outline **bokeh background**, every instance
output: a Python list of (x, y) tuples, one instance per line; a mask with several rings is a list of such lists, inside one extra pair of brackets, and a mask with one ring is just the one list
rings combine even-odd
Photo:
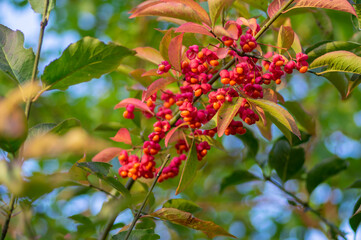
[[(288, 202), (288, 197), (271, 184), (262, 182), (251, 182), (227, 188), (223, 193), (219, 193), (221, 180), (235, 169), (248, 169), (257, 175), (261, 175), (261, 171), (257, 162), (267, 161), (272, 143), (262, 137), (256, 128), (251, 129), (259, 141), (259, 151), (256, 157), (249, 158), (244, 143), (236, 137), (230, 136), (221, 138), (225, 151), (214, 149), (207, 157), (206, 164), (198, 174), (194, 183), (182, 194), (174, 196), (179, 177), (158, 185), (154, 191), (155, 202), (153, 208), (158, 208), (169, 198), (180, 198), (189, 199), (197, 203), (202, 209), (196, 216), (214, 221), (240, 239), (275, 239), (294, 240), (298, 239), (317, 240), (327, 239), (317, 218)], [(349, 185), (361, 176), (361, 94), (359, 86), (348, 100), (342, 100), (336, 88), (326, 79), (309, 74), (301, 75), (296, 74), (279, 90), (286, 100), (300, 101), (304, 108), (317, 122), (317, 133), (307, 144), (306, 168), (309, 169), (322, 160), (336, 156), (349, 162), (349, 168), (321, 185), (309, 196), (311, 205), (320, 211), (329, 220), (336, 223), (347, 235), (348, 239), (361, 239), (361, 231), (355, 234), (350, 227), (348, 221), (352, 214), (354, 205), (361, 194), (360, 189), (347, 189)], [(129, 19), (129, 11), (142, 1), (96, 0), (79, 1), (75, 0), (57, 0), (56, 7), (51, 13), (49, 23), (46, 29), (40, 66), (41, 73), (48, 63), (59, 56), (66, 47), (85, 36), (93, 36), (105, 42), (113, 41), (129, 48), (148, 46), (158, 48), (163, 33), (155, 29), (168, 29), (177, 25), (158, 20), (154, 17)], [(132, 70), (138, 68), (153, 69), (154, 65), (132, 56), (125, 59), (118, 70), (101, 78), (73, 86), (66, 91), (49, 91), (34, 104), (31, 115), (30, 127), (44, 121), (57, 123), (68, 118), (77, 118), (88, 132), (95, 136), (107, 139), (115, 134), (116, 130), (103, 131), (96, 128), (103, 123), (112, 123), (134, 128), (133, 122), (122, 119), (122, 111), (112, 109), (122, 99), (138, 94), (130, 87), (137, 82), (128, 74)], [(92, 239), (85, 234), (75, 235), (80, 224), (68, 217), (77, 214), (84, 214), (95, 220), (102, 208), (106, 207), (107, 197), (104, 193), (83, 187), (69, 187), (56, 189), (36, 200), (31, 210), (30, 225), (42, 239), (63, 239), (69, 232), (78, 239)], [(323, 40), (339, 40), (361, 42), (361, 35), (355, 18), (346, 13), (324, 10), (308, 9), (294, 11), (285, 17), (290, 17), (293, 29), (299, 35), (304, 48)], [(0, 23), (14, 30), (21, 30), (25, 36), (25, 46), (36, 50), (41, 16), (33, 12), (28, 2), (19, 0), (14, 1), (0, 0)], [(24, 176), (31, 176), (39, 172), (50, 174), (61, 171), (66, 171), (82, 156), (65, 156), (41, 161), (34, 159), (27, 160), (22, 167)], [(157, 221), (156, 232), (162, 239), (206, 239), (204, 234), (181, 227)], [(230, 18), (243, 17), (257, 17), (260, 23), (266, 19), (266, 13), (240, 0), (236, 0), (232, 8), (227, 13)], [(289, 180), (285, 185), (286, 189), (295, 192), (302, 199), (308, 199), (302, 174), (299, 180)], [(118, 227), (129, 224), (132, 218), (131, 210), (123, 210), (116, 221)], [(4, 96), (8, 90), (16, 87), (15, 83), (0, 81), (0, 96)], [(274, 44), (277, 34), (270, 31), (261, 39), (263, 43)], [(5, 186), (0, 186), (0, 198), (6, 202), (10, 200)], [(283, 135), (274, 125), (272, 131), (274, 140)], [(106, 220), (95, 221), (94, 231), (99, 231)], [(14, 217), (13, 224), (21, 224), (21, 219)], [(15, 232), (11, 233), (21, 239), (27, 239)], [(141, 189), (141, 184), (136, 184), (134, 192)], [(119, 167), (119, 163), (113, 161), (114, 168)], [(267, 5), (267, 1), (258, 1), (262, 4)], [(206, 1), (200, 4), (206, 8)], [(113, 235), (120, 228), (112, 230)], [(227, 239), (222, 236), (215, 239)]]

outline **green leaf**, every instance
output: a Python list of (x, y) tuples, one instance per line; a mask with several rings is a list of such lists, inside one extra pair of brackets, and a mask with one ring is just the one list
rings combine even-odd
[(360, 197), (354, 206), (353, 213), (353, 215), (349, 220), (350, 225), (354, 232), (356, 233), (357, 230), (361, 222), (361, 197)]
[(258, 152), (259, 148), (259, 144), (258, 140), (254, 135), (252, 131), (248, 128), (247, 129), (246, 133), (241, 135), (237, 134), (236, 137), (238, 137), (243, 143), (247, 148), (247, 157), (250, 158), (255, 158)]
[(281, 104), (296, 118), (296, 119), (301, 126), (309, 133), (313, 135), (315, 135), (316, 131), (316, 124), (314, 118), (310, 114), (306, 112), (300, 104), (300, 103), (293, 101), (288, 101)]
[(352, 92), (361, 82), (361, 75), (359, 74), (353, 74), (349, 82), (348, 83), (348, 92), (347, 90), (346, 98), (348, 98)]
[(292, 137), (290, 133), (291, 132), (297, 136), (299, 138), (301, 137), (299, 129), (298, 129), (294, 119), (289, 112), (288, 112), (283, 108), (275, 103), (271, 101), (261, 99), (257, 100), (253, 99), (247, 99), (248, 101), (253, 103), (262, 108), (267, 115), (272, 121), (285, 135), (289, 141), (292, 141)]
[(125, 197), (130, 197), (130, 195), (129, 191), (125, 186), (112, 176), (108, 176), (110, 177), (102, 177), (103, 180), (114, 188), (118, 191)]
[(19, 84), (23, 84), (27, 81), (31, 80), (35, 57), (32, 49), (24, 49), (24, 36), (22, 32), (18, 31), (14, 31), (0, 24), (0, 71), (4, 72), (8, 76)]
[(292, 45), (294, 41), (294, 32), (292, 28), (288, 26), (283, 26), (283, 24), (280, 28), (278, 35), (278, 37), (277, 46), (284, 49), (279, 49), (280, 54), (281, 53), (289, 49)]
[(346, 73), (338, 72), (329, 72), (322, 75), (324, 77), (332, 83), (336, 88), (340, 94), (342, 99), (346, 99), (348, 91), (349, 82), (345, 74)]
[(90, 227), (94, 225), (91, 220), (87, 217), (81, 214), (77, 214), (75, 215), (69, 217), (69, 218), (77, 222), (82, 224), (87, 225)]
[[(32, 9), (37, 13), (43, 14), (44, 12), (45, 5), (45, 1), (43, 0), (29, 0), (29, 2), (31, 6)], [(47, 13), (49, 14), (51, 10), (55, 7), (56, 3), (56, 0), (49, 0), (49, 4)]]
[(78, 167), (82, 168), (89, 172), (94, 173), (97, 175), (104, 176), (104, 177), (108, 175), (111, 165), (107, 163), (99, 162), (79, 162), (77, 163)]
[(220, 192), (221, 194), (224, 190), (226, 188), (233, 185), (236, 185), (252, 181), (259, 180), (261, 179), (258, 177), (246, 170), (237, 170), (233, 172), (228, 176), (223, 179), (220, 188)]
[(159, 210), (148, 215), (159, 218), (163, 220), (169, 221), (176, 224), (183, 225), (183, 226), (204, 232), (210, 239), (217, 236), (224, 236), (237, 238), (226, 231), (220, 226), (210, 221), (206, 221), (196, 218), (190, 213), (186, 212), (173, 208), (163, 208)]
[[(155, 240), (160, 239), (160, 236), (154, 233), (154, 229), (133, 229), (128, 239), (129, 240)], [(124, 240), (128, 231), (123, 231), (117, 234), (112, 237), (112, 240)]]
[(357, 180), (348, 187), (349, 188), (361, 188), (361, 179)]
[(193, 202), (189, 200), (181, 199), (171, 199), (169, 200), (163, 204), (163, 208), (175, 208), (183, 211), (192, 213), (199, 212), (201, 209), (198, 205)]
[(321, 67), (326, 67), (320, 72), (315, 74), (320, 75), (329, 72), (344, 72), (361, 74), (361, 57), (358, 56), (351, 52), (345, 51), (333, 51), (335, 52), (330, 52), (319, 57), (314, 60), (310, 65), (310, 69), (313, 69)]
[(233, 0), (208, 0), (209, 13), (212, 24), (212, 28), (214, 27), (217, 21), (217, 20), (224, 8), (231, 4)]
[(361, 44), (355, 42), (343, 41), (322, 41), (324, 42), (317, 43), (309, 48), (308, 48), (306, 52), (309, 58), (308, 57), (308, 62), (311, 63), (317, 58), (327, 53), (342, 50), (350, 51), (357, 48), (361, 46)]
[(303, 148), (291, 148), (291, 145), (285, 140), (281, 139), (275, 143), (269, 155), (269, 163), (272, 168), (274, 168), (281, 179), (284, 182), (290, 179), (301, 170), (305, 161), (305, 152)]
[(152, 229), (154, 230), (156, 226), (156, 225), (155, 221), (151, 218), (141, 218), (137, 223), (135, 227), (135, 229)]
[(164, 36), (161, 41), (159, 47), (159, 51), (162, 57), (169, 62), (169, 55), (168, 57), (169, 46), (171, 41), (175, 36), (175, 34), (173, 29), (169, 29), (164, 35)]
[(356, 12), (359, 26), (358, 27), (360, 31), (361, 29), (361, 4), (354, 4), (353, 6)]
[(186, 162), (182, 172), (178, 186), (176, 190), (176, 195), (185, 190), (188, 185), (192, 182), (196, 175), (198, 169), (199, 161), (197, 157), (197, 153), (196, 146), (194, 141), (193, 139), (192, 144), (190, 150), (188, 154)]
[(116, 70), (120, 63), (123, 57), (133, 54), (133, 51), (114, 43), (105, 44), (97, 39), (89, 37), (86, 37), (71, 45), (66, 49), (64, 51), (61, 57), (53, 61), (45, 68), (44, 73), (41, 78), (44, 86), (47, 90), (58, 89), (65, 90), (70, 86), (80, 83), (92, 80), (94, 78), (98, 78), (105, 74)]
[(43, 135), (47, 133), (57, 125), (54, 123), (41, 123), (39, 124), (38, 124), (29, 129), (28, 139), (29, 138)]
[(103, 123), (99, 125), (95, 128), (95, 131), (118, 131), (120, 128), (125, 127), (125, 124), (123, 124), (119, 122), (110, 122), (108, 123)]
[(78, 182), (82, 184), (88, 184), (87, 173), (86, 171), (79, 167), (78, 166), (79, 162), (80, 163), (86, 162), (86, 157), (84, 154), (84, 157), (79, 160), (69, 169), (68, 173), (69, 179), (73, 180), (74, 181)]
[(63, 121), (58, 124), (53, 128), (52, 128), (50, 132), (59, 135), (64, 135), (68, 130), (72, 128), (81, 126), (81, 125), (79, 120), (74, 118), (70, 118)]
[(263, 10), (265, 12), (267, 11), (268, 3), (268, 1), (266, 0), (256, 0), (258, 1), (250, 0), (241, 0), (246, 3), (247, 3), (251, 6), (258, 9)]
[(307, 177), (306, 183), (308, 192), (311, 194), (312, 191), (320, 184), (329, 178), (337, 174), (348, 167), (348, 162), (342, 159), (336, 158), (332, 158), (334, 159), (327, 160), (320, 163), (319, 163), (315, 166), (308, 172)]

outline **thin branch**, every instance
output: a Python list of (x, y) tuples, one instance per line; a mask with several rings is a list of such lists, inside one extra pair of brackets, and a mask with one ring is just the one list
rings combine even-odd
[(336, 233), (344, 239), (346, 240), (347, 239), (344, 232), (342, 232), (339, 228), (329, 221), (324, 217), (320, 214), (320, 212), (313, 208), (306, 202), (305, 202), (299, 198), (291, 192), (287, 190), (279, 183), (270, 177), (268, 176), (264, 176), (265, 180), (271, 183), (281, 190), (283, 192), (289, 196), (296, 202), (300, 205), (306, 210), (304, 211), (309, 211), (316, 215), (320, 220), (328, 226), (331, 230), (332, 231)]
[(147, 201), (155, 186), (165, 166), (169, 160), (170, 158), (170, 154), (168, 154), (165, 159), (156, 177), (153, 182), (153, 183), (148, 192), (141, 206), (133, 220), (131, 225), (128, 230), (125, 239), (126, 240), (128, 239), (136, 223), (140, 217), (142, 211), (145, 206)]
[[(32, 75), (31, 82), (34, 83), (36, 79), (37, 71), (38, 73), (38, 68), (40, 57), (41, 50), (44, 36), (44, 32), (47, 25), (49, 16), (48, 14), (49, 0), (44, 0), (44, 11), (42, 16), (42, 20), (40, 26), (40, 32), (38, 42), (38, 47), (37, 52), (35, 58)], [(25, 110), (25, 114), (28, 120), (29, 118), (30, 110), (32, 102), (32, 97), (29, 97), (29, 99), (27, 99)]]
[(2, 230), (1, 240), (4, 240), (7, 234), (7, 233), (9, 226), (13, 211), (15, 207), (15, 203), (17, 199), (13, 193), (11, 196), (11, 197), (9, 205), (10, 207), (9, 211)]

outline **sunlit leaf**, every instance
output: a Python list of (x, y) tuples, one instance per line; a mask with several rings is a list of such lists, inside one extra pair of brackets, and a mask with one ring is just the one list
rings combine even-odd
[(361, 57), (358, 56), (351, 52), (345, 51), (335, 51), (333, 52), (327, 53), (315, 59), (310, 65), (310, 69), (313, 69), (321, 67), (326, 67), (320, 72), (316, 74), (320, 75), (329, 72), (345, 72), (352, 73), (361, 74)]
[(293, 29), (289, 26), (283, 26), (283, 24), (280, 28), (278, 35), (277, 47), (283, 48), (278, 51), (281, 52), (282, 52), (289, 49), (292, 45), (294, 41), (294, 33)]
[(165, 146), (168, 147), (168, 145), (173, 136), (178, 129), (187, 125), (189, 124), (187, 123), (183, 123), (179, 125), (178, 126), (171, 129), (167, 134), (165, 138)]
[(132, 11), (133, 14), (129, 17), (132, 18), (142, 16), (159, 16), (175, 18), (185, 20), (185, 21), (202, 23), (203, 22), (210, 26), (211, 22), (207, 13), (199, 4), (194, 1), (190, 0), (150, 0), (145, 2), (144, 2)]
[(136, 56), (153, 63), (157, 65), (158, 65), (164, 60), (159, 51), (153, 48), (149, 47), (139, 47), (134, 49), (136, 52)]
[[(41, 0), (29, 0), (31, 7), (35, 12), (42, 14), (44, 13), (45, 3), (45, 1)], [(48, 10), (48, 14), (49, 14), (51, 10), (55, 7), (56, 3), (56, 0), (51, 0), (49, 1)]]
[(21, 84), (27, 81), (31, 80), (34, 63), (35, 56), (32, 49), (24, 49), (24, 36), (22, 32), (18, 31), (14, 31), (0, 24), (0, 71), (4, 72), (6, 75), (18, 83)]
[(175, 208), (179, 210), (191, 213), (195, 213), (200, 211), (201, 209), (197, 204), (189, 200), (183, 199), (171, 199), (169, 200), (163, 204), (163, 208)]
[(112, 43), (105, 44), (97, 39), (89, 37), (84, 37), (84, 38), (66, 48), (60, 57), (52, 62), (47, 66), (45, 67), (44, 72), (41, 78), (44, 88), (49, 90), (56, 89), (65, 90), (70, 86), (91, 80), (94, 78), (98, 78), (105, 74), (116, 70), (124, 56), (128, 56), (133, 54), (133, 51), (122, 46)]
[(175, 34), (173, 29), (169, 29), (164, 35), (159, 45), (159, 51), (162, 57), (169, 62), (169, 58), (168, 54), (169, 46), (172, 38), (173, 39), (175, 36)]
[(326, 180), (331, 177), (337, 174), (348, 167), (348, 162), (342, 159), (336, 158), (332, 158), (334, 159), (327, 160), (320, 163), (319, 163), (310, 170), (307, 175), (307, 189), (310, 194), (318, 185)]
[(294, 119), (289, 112), (288, 113), (285, 109), (271, 101), (269, 101), (261, 99), (256, 100), (254, 99), (247, 99), (248, 101), (253, 103), (262, 108), (272, 119), (271, 119), (273, 123), (277, 125), (277, 127), (279, 127), (282, 132), (286, 132), (285, 129), (286, 129), (294, 134), (300, 138), (300, 134), (299, 129), (298, 129)]
[(196, 33), (206, 35), (213, 37), (214, 37), (206, 27), (202, 25), (194, 23), (189, 22), (184, 24), (183, 24), (177, 28), (175, 32), (179, 32), (186, 33), (184, 32), (192, 33)]
[(212, 23), (212, 27), (214, 27), (216, 23), (218, 18), (225, 7), (229, 6), (233, 1), (234, 0), (208, 0), (208, 5), (210, 14), (210, 18)]
[[(332, 1), (316, 0), (296, 0), (292, 3), (296, 3), (290, 7), (287, 11), (297, 8), (322, 8), (335, 10), (347, 12), (357, 16), (355, 10), (350, 3), (346, 0), (336, 0)], [(269, 17), (273, 17), (274, 14), (283, 6), (289, 1), (285, 0), (273, 0), (269, 6), (267, 11), (269, 16)]]
[(253, 174), (246, 170), (237, 170), (233, 172), (228, 176), (222, 179), (222, 182), (220, 188), (220, 190), (221, 194), (224, 190), (226, 188), (230, 186), (236, 185), (248, 182), (257, 180), (261, 180), (261, 179)]
[(311, 63), (317, 58), (327, 53), (341, 50), (350, 51), (357, 48), (361, 46), (361, 44), (355, 42), (341, 41), (328, 41), (324, 42), (321, 42), (316, 44), (312, 46), (306, 50), (306, 54), (308, 55), (308, 62)]
[(159, 218), (163, 220), (169, 221), (173, 223), (185, 226), (192, 229), (199, 230), (203, 232), (210, 238), (218, 236), (224, 236), (236, 238), (236, 237), (226, 231), (220, 226), (210, 221), (206, 221), (193, 217), (191, 213), (182, 211), (174, 208), (163, 208), (159, 210), (148, 215)]

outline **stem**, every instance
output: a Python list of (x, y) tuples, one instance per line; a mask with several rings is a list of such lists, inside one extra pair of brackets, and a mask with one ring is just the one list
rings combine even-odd
[[(40, 32), (38, 42), (38, 47), (33, 68), (31, 83), (34, 83), (36, 79), (37, 72), (39, 63), (41, 50), (44, 36), (44, 32), (46, 27), (48, 23), (48, 17), (49, 19), (48, 12), (49, 0), (44, 0), (44, 11), (42, 16), (42, 20), (40, 26)], [(27, 99), (25, 110), (25, 114), (28, 120), (29, 118), (30, 110), (32, 102), (33, 97), (29, 97), (29, 99)]]
[[(99, 237), (98, 240), (105, 240), (107, 237), (112, 227), (113, 226), (116, 219), (120, 212), (121, 211), (115, 211), (110, 217), (106, 224), (105, 228), (103, 232)], [(129, 190), (131, 189), (135, 181), (131, 178), (130, 177), (125, 185), (126, 189)]]
[(161, 168), (153, 182), (153, 183), (146, 196), (141, 206), (133, 220), (131, 225), (128, 230), (125, 239), (126, 240), (128, 239), (136, 223), (140, 217), (142, 211), (145, 206), (147, 201), (155, 186), (165, 166), (169, 160), (170, 158), (170, 154), (168, 154), (165, 159), (161, 167)]
[(12, 215), (14, 208), (16, 200), (17, 199), (13, 193), (11, 196), (11, 197), (9, 205), (10, 207), (8, 214), (3, 227), (2, 231), (1, 240), (4, 240), (6, 236), (9, 226)]
[(260, 31), (255, 35), (255, 39), (258, 40), (261, 35), (267, 30), (280, 15), (294, 2), (294, 0), (290, 0), (278, 10), (274, 16), (267, 21), (265, 25), (263, 25)]
[(288, 195), (296, 202), (300, 205), (307, 211), (307, 210), (313, 213), (333, 231), (339, 235), (344, 239), (346, 240), (347, 239), (345, 235), (339, 228), (329, 221), (324, 217), (315, 209), (310, 206), (307, 202), (305, 202), (299, 198), (291, 192), (287, 190), (279, 183), (274, 180), (270, 177), (266, 176), (264, 176), (265, 180), (268, 181), (274, 185), (282, 191)]

